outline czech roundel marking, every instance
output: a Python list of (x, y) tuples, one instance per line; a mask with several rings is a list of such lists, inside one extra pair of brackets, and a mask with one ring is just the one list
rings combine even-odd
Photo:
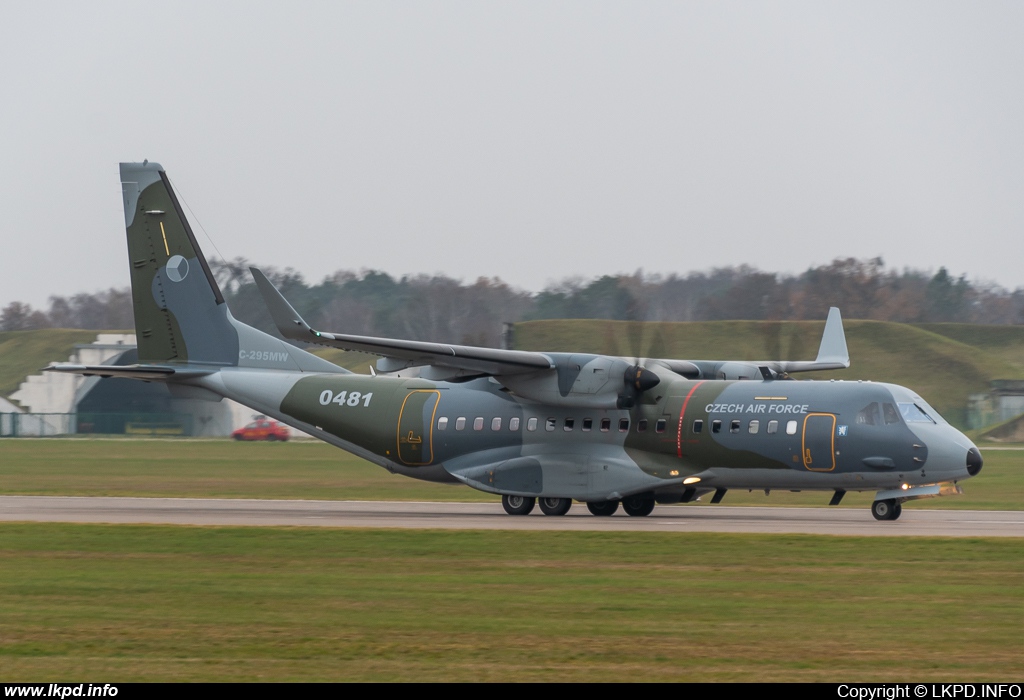
[(168, 259), (166, 266), (167, 274), (168, 279), (173, 282), (180, 282), (186, 277), (189, 271), (189, 266), (188, 261), (181, 256), (176, 254)]

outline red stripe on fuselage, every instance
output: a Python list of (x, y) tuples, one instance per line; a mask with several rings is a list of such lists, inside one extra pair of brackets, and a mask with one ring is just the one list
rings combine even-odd
[(689, 401), (695, 391), (705, 381), (700, 381), (689, 392), (683, 402), (679, 417), (677, 435), (677, 457), (681, 458), (682, 454), (681, 444), (682, 445), (681, 436), (682, 432), (684, 415)]

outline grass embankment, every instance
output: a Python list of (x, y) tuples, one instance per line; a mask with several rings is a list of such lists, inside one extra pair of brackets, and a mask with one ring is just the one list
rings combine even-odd
[[(81, 438), (77, 439), (0, 439), (0, 493), (14, 495), (135, 496), (358, 500), (450, 501), (498, 502), (498, 498), (460, 485), (433, 484), (393, 474), (331, 446), (319, 442), (265, 443), (237, 443), (225, 440), (150, 440)], [(979, 476), (964, 482), (965, 495), (910, 502), (908, 508), (1016, 510), (1024, 508), (1024, 450), (983, 450), (986, 465)], [(831, 493), (773, 491), (770, 495), (731, 490), (724, 500), (726, 505), (779, 505), (824, 506)], [(842, 506), (868, 507), (874, 493), (847, 494)], [(702, 507), (707, 503), (679, 507)]]
[(842, 681), (1019, 681), (1024, 669), (1020, 628), (1024, 618), (1024, 540), (952, 540), (703, 534), (698, 538), (670, 533), (466, 532), (6, 524), (0, 526), (0, 672), (5, 681), (79, 681), (284, 680), (297, 681), (368, 680), (618, 681), (639, 680)]
[[(992, 379), (1024, 379), (1024, 327), (996, 327), (959, 324), (935, 324), (924, 326), (847, 319), (844, 323), (851, 359), (851, 368), (836, 372), (817, 372), (798, 376), (808, 379), (868, 380), (895, 383), (914, 389), (954, 424), (962, 427), (966, 422), (966, 405), (969, 394), (986, 392)], [(735, 321), (649, 324), (596, 320), (550, 320), (516, 324), (516, 346), (521, 349), (602, 353), (630, 357), (634, 356), (697, 359), (771, 360), (814, 360), (825, 322), (773, 322)]]
[(119, 331), (104, 331), (61, 329), (46, 329), (33, 331), (14, 331), (0, 332), (0, 396), (8, 396), (17, 389), (27, 376), (39, 373), (41, 368), (54, 361), (66, 362), (73, 351), (76, 344), (86, 344), (94, 342), (99, 333)]

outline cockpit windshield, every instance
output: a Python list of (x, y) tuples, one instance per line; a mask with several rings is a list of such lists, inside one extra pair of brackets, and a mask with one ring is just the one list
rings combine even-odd
[(901, 403), (898, 404), (903, 419), (908, 423), (936, 423), (920, 406), (913, 403)]

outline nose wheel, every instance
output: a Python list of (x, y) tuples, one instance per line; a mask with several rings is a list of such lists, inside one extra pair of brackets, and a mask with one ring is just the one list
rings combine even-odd
[(876, 520), (884, 521), (887, 520), (895, 520), (899, 518), (902, 512), (902, 504), (894, 499), (887, 499), (885, 500), (879, 500), (874, 502), (871, 507), (872, 514)]

